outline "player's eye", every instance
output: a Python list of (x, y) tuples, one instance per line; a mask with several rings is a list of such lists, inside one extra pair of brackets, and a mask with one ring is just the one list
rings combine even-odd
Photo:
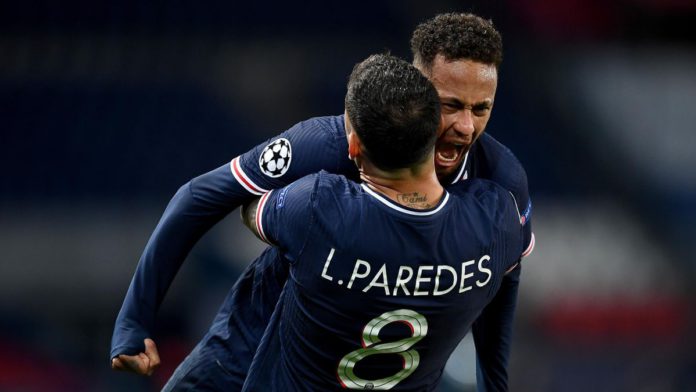
[(489, 113), (490, 109), (490, 107), (486, 105), (481, 105), (483, 106), (476, 106), (472, 108), (472, 111), (474, 115), (479, 116), (484, 116)]
[(443, 111), (449, 112), (453, 112), (459, 109), (459, 105), (452, 103), (446, 102), (442, 102), (441, 105)]

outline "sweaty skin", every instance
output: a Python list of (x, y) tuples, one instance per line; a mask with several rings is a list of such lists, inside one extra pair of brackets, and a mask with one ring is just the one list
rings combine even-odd
[(441, 121), (435, 156), (436, 171), (440, 180), (445, 179), (461, 166), (468, 150), (473, 143), (484, 131), (492, 111), (497, 85), (497, 71), (494, 65), (480, 63), (469, 60), (448, 61), (441, 55), (437, 55), (430, 70), (421, 70), (431, 81), (437, 89), (441, 102)]

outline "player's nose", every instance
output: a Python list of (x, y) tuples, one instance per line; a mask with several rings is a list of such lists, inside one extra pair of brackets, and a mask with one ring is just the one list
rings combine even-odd
[(464, 137), (473, 137), (475, 130), (472, 111), (468, 109), (464, 109), (459, 112), (457, 116), (456, 120), (453, 125), (453, 129), (459, 134)]

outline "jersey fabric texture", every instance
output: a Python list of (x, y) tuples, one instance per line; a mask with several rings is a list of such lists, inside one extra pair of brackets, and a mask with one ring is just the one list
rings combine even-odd
[(358, 184), (336, 175), (320, 172), (262, 197), (257, 214), (257, 229), (261, 236), (278, 246), (290, 268), (290, 276), (283, 290), (277, 317), (265, 331), (272, 343), (264, 343), (257, 353), (245, 386), (247, 391), (322, 391), (350, 389), (433, 390), (438, 384), (447, 359), (484, 308), (495, 296), (506, 272), (516, 264), (522, 251), (522, 227), (518, 210), (510, 192), (489, 181), (469, 180), (450, 195), (446, 192), (438, 205), (428, 210), (414, 210), (397, 204), (363, 184)]

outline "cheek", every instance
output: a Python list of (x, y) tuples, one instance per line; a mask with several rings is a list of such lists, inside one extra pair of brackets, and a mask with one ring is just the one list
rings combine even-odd
[(439, 137), (443, 135), (447, 129), (451, 128), (454, 123), (456, 120), (456, 115), (442, 113), (441, 116), (440, 125), (437, 132), (437, 136)]
[(475, 133), (479, 134), (483, 133), (484, 130), (490, 117), (491, 116), (487, 116), (483, 117), (477, 118), (476, 119), (474, 123)]

